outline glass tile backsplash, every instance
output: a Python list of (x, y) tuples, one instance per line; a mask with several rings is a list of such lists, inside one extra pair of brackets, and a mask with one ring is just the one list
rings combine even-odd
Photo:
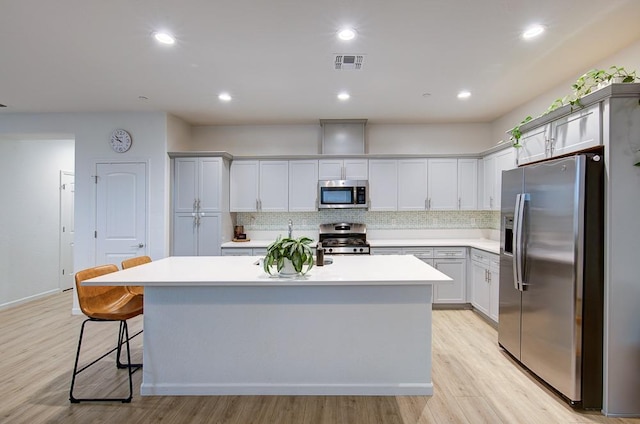
[(375, 212), (352, 209), (350, 210), (323, 210), (316, 212), (276, 213), (266, 212), (255, 212), (237, 213), (237, 224), (244, 226), (245, 230), (261, 231), (276, 230), (281, 230), (286, 222), (290, 219), (294, 221), (297, 229), (308, 230), (316, 230), (321, 223), (348, 222), (366, 223), (368, 229), (495, 229), (500, 230), (500, 211), (426, 211), (404, 212)]

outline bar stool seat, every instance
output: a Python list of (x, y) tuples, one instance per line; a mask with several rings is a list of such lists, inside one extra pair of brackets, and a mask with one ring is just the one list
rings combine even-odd
[[(139, 256), (131, 258), (126, 259), (121, 262), (121, 266), (123, 270), (129, 268), (151, 262), (152, 261), (150, 257), (145, 255), (146, 256)], [(141, 286), (127, 286), (128, 290), (133, 294), (137, 294), (144, 295), (144, 288)]]

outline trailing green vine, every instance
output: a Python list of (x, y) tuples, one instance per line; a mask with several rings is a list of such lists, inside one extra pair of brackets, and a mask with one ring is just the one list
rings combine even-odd
[[(628, 71), (623, 67), (619, 67), (614, 65), (607, 70), (597, 69), (593, 69), (580, 76), (572, 86), (572, 93), (563, 97), (555, 99), (547, 109), (541, 116), (543, 116), (557, 109), (567, 105), (571, 105), (571, 112), (576, 108), (582, 108), (583, 106), (579, 100), (590, 93), (611, 83), (632, 83), (639, 79), (636, 75), (636, 71)], [(517, 125), (508, 131), (512, 145), (516, 148), (522, 147), (520, 140), (522, 133), (520, 127), (534, 118), (528, 116)]]

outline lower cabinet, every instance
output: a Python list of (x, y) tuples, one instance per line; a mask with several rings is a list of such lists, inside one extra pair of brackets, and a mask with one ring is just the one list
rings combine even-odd
[(493, 254), (476, 249), (471, 249), (471, 302), (473, 307), (496, 322), (498, 322), (499, 292), (499, 259), (498, 255)]
[(217, 213), (176, 213), (174, 216), (173, 239), (173, 256), (217, 256), (221, 254), (220, 250), (221, 238), (220, 230), (221, 228), (221, 214)]
[[(446, 304), (458, 304), (467, 303), (466, 294), (466, 247), (454, 247), (448, 248), (442, 247), (426, 248), (396, 248), (395, 251), (401, 251), (402, 254), (411, 254), (449, 276), (453, 281), (446, 283), (435, 284), (433, 292), (433, 303)], [(383, 250), (384, 254), (401, 254), (399, 253), (392, 253), (393, 248), (376, 248)], [(380, 254), (376, 249), (372, 254)]]
[(222, 256), (262, 256), (266, 254), (266, 248), (245, 248), (241, 247), (235, 248), (222, 248)]

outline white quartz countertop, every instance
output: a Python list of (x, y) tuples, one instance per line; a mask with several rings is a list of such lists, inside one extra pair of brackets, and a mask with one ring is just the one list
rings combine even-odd
[[(484, 239), (374, 239), (368, 238), (367, 240), (372, 248), (381, 247), (448, 247), (459, 246), (477, 248), (495, 254), (499, 254), (499, 242), (494, 240)], [(272, 240), (251, 240), (247, 242), (227, 242), (222, 244), (222, 248), (265, 248), (274, 241)]]
[(332, 256), (333, 263), (320, 267), (314, 266), (306, 275), (292, 279), (272, 277), (265, 273), (260, 265), (255, 265), (262, 258), (258, 256), (214, 256), (192, 257), (169, 257), (146, 264), (87, 280), (82, 284), (89, 285), (183, 286), (241, 286), (272, 285), (276, 286), (343, 285), (426, 285), (450, 282), (451, 278), (411, 255), (385, 255), (384, 257), (368, 255)]

